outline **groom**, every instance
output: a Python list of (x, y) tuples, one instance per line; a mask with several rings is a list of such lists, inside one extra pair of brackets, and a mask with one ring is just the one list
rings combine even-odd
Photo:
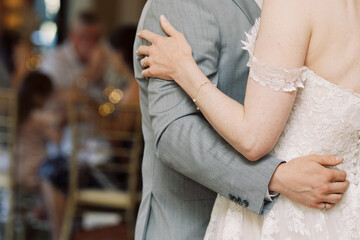
[[(168, 240), (172, 239), (193, 240), (203, 239), (217, 192), (218, 193), (258, 214), (264, 215), (272, 208), (277, 196), (268, 194), (274, 191), (280, 193), (292, 200), (312, 208), (322, 209), (326, 201), (328, 208), (339, 202), (348, 185), (345, 172), (325, 168), (323, 165), (338, 165), (342, 160), (331, 156), (304, 156), (287, 163), (268, 155), (255, 163), (247, 160), (220, 137), (197, 110), (193, 102), (174, 81), (165, 81), (157, 79), (144, 79), (141, 75), (142, 69), (139, 56), (135, 60), (135, 74), (140, 86), (140, 98), (143, 117), (143, 130), (145, 142), (145, 149), (143, 163), (143, 197), (138, 216), (135, 236), (136, 240)], [(139, 29), (146, 29), (163, 34), (159, 22), (160, 14), (166, 15), (176, 28), (185, 34), (193, 50), (193, 55), (202, 70), (217, 87), (229, 96), (238, 101), (243, 103), (248, 72), (247, 66), (248, 54), (242, 48), (241, 40), (245, 40), (245, 32), (249, 30), (260, 13), (259, 5), (253, 0), (148, 0), (139, 23)], [(135, 49), (145, 43), (137, 37)]]

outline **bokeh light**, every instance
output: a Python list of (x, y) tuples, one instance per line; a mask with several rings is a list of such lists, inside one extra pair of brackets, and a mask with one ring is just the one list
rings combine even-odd
[(23, 19), (19, 14), (13, 13), (6, 13), (3, 20), (4, 20), (4, 25), (8, 27), (7, 28), (11, 29), (15, 29), (19, 27), (23, 24)]
[(4, 7), (5, 6), (9, 8), (14, 8), (21, 7), (22, 3), (23, 5), (23, 0), (3, 0)]
[(124, 94), (122, 93), (124, 92), (119, 89), (115, 89), (110, 93), (109, 97), (109, 101), (114, 104), (116, 104), (120, 102), (123, 97)]
[(103, 93), (106, 99), (107, 98), (108, 98), (112, 92), (115, 88), (111, 86), (109, 86), (105, 88), (103, 92)]
[(33, 71), (37, 70), (38, 69), (40, 65), (42, 60), (42, 56), (39, 54), (35, 54), (29, 58), (26, 62), (26, 66), (28, 70)]
[(47, 14), (52, 15), (56, 15), (59, 11), (61, 5), (60, 0), (45, 0), (45, 2), (46, 10)]
[(52, 21), (46, 21), (42, 23), (40, 27), (40, 38), (44, 46), (45, 45), (50, 46), (54, 44), (56, 36), (57, 30), (57, 24)]
[(99, 114), (104, 117), (108, 116), (109, 115), (115, 111), (115, 106), (111, 103), (106, 103), (102, 105), (99, 108)]
[(36, 45), (39, 46), (54, 46), (56, 41), (57, 33), (58, 28), (56, 23), (52, 21), (45, 21), (40, 25), (40, 29), (38, 31), (34, 31), (31, 37), (32, 42)]

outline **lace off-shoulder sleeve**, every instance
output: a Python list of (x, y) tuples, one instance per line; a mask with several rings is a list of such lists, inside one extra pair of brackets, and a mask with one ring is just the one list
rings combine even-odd
[(244, 45), (243, 49), (249, 52), (249, 60), (246, 66), (250, 67), (250, 71), (249, 75), (252, 79), (260, 84), (260, 85), (265, 86), (277, 91), (292, 92), (297, 90), (297, 88), (304, 88), (304, 83), (306, 78), (304, 72), (307, 67), (303, 67), (298, 69), (287, 70), (281, 67), (271, 66), (267, 64), (262, 63), (253, 55), (254, 51), (255, 43), (257, 36), (260, 24), (260, 19), (258, 18), (249, 33), (246, 33), (247, 39), (246, 41), (241, 41)]

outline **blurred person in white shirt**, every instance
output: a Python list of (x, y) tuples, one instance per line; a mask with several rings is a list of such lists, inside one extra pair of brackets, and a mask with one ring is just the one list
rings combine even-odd
[[(66, 42), (44, 57), (41, 67), (42, 71), (50, 75), (54, 82), (56, 88), (60, 89), (64, 93), (70, 93), (70, 97), (83, 94), (89, 95), (94, 98), (101, 97), (101, 93), (106, 84), (104, 77), (109, 70), (108, 65), (108, 50), (106, 46), (102, 41), (103, 33), (102, 25), (98, 18), (93, 12), (87, 11), (79, 13), (69, 32), (69, 36)], [(69, 95), (65, 94), (65, 99), (69, 100)]]

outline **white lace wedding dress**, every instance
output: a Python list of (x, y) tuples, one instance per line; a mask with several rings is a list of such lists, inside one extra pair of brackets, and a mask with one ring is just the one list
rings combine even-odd
[(359, 149), (360, 143), (360, 94), (325, 80), (306, 67), (289, 71), (260, 63), (253, 55), (254, 45), (259, 26), (259, 19), (255, 25), (249, 34), (244, 48), (250, 52), (249, 64), (251, 77), (260, 84), (281, 91), (293, 91), (299, 88), (292, 112), (285, 128), (277, 144), (271, 154), (286, 161), (312, 153), (342, 155), (345, 160), (338, 168), (346, 171), (348, 179), (351, 183), (342, 201), (331, 210), (326, 212), (308, 208), (292, 202), (281, 195), (269, 213), (264, 218), (220, 196), (216, 200), (205, 238), (207, 240), (296, 240), (305, 239), (320, 240), (324, 239), (345, 240), (360, 239), (360, 153)]

